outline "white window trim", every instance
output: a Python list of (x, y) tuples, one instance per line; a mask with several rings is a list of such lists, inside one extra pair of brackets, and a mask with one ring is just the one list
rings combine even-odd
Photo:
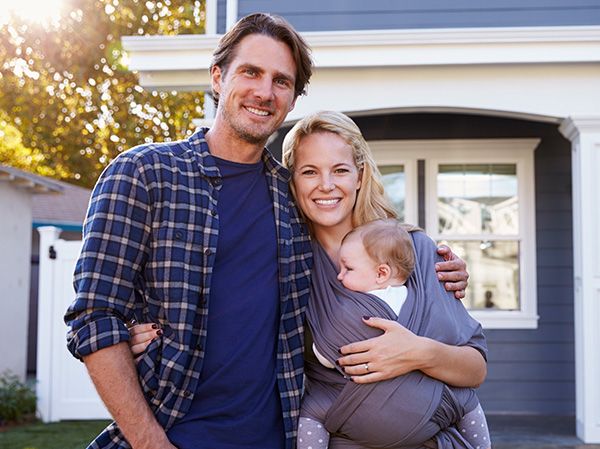
[(418, 176), (417, 159), (407, 151), (398, 151), (398, 141), (371, 141), (369, 146), (375, 157), (376, 163), (381, 166), (390, 165), (402, 165), (404, 168), (406, 187), (405, 208), (404, 212), (405, 218), (405, 222), (412, 224), (418, 224), (418, 190), (410, 186), (417, 186)]
[(537, 280), (535, 223), (534, 151), (539, 143), (539, 139), (469, 139), (453, 140), (440, 139), (438, 140), (415, 140), (373, 141), (369, 143), (379, 165), (405, 164), (407, 174), (407, 193), (406, 204), (412, 208), (406, 216), (414, 217), (415, 221), (418, 216), (417, 189), (409, 186), (416, 186), (417, 178), (417, 160), (422, 159), (426, 161), (425, 190), (426, 212), (426, 230), (433, 239), (448, 238), (448, 236), (440, 236), (437, 231), (437, 168), (440, 163), (517, 163), (519, 207), (519, 234), (521, 238), (520, 265), (520, 289), (521, 311), (470, 311), (471, 315), (481, 322), (485, 329), (534, 329), (538, 327), (537, 300)]

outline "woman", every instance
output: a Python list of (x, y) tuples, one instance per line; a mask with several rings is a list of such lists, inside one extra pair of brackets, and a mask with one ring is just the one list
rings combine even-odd
[[(328, 369), (310, 358), (312, 345), (307, 346), (306, 376), (308, 380), (305, 401), (310, 403), (311, 416), (327, 417), (325, 426), (334, 434), (329, 447), (415, 447), (442, 428), (445, 432), (438, 435), (432, 447), (469, 447), (455, 429), (447, 433), (444, 428), (457, 420), (458, 416), (435, 416), (431, 404), (435, 407), (442, 401), (451, 401), (443, 387), (443, 382), (456, 386), (474, 386), (481, 382), (485, 373), (485, 346), (479, 325), (468, 317), (462, 306), (446, 299), (439, 299), (440, 288), (433, 269), (433, 243), (421, 234), (413, 236), (416, 251), (421, 267), (417, 266), (409, 287), (421, 294), (419, 312), (405, 318), (412, 327), (431, 337), (462, 347), (448, 346), (426, 337), (417, 336), (394, 321), (371, 318), (364, 323), (384, 331), (383, 336), (342, 347), (341, 353), (356, 353), (339, 359), (340, 373)], [(397, 217), (384, 195), (379, 172), (358, 127), (345, 115), (333, 112), (322, 112), (307, 117), (296, 124), (284, 139), (284, 163), (292, 173), (292, 191), (309, 225), (315, 242), (314, 251), (315, 262), (308, 316), (309, 327), (320, 347), (329, 345), (329, 357), (335, 357), (336, 348), (331, 342), (345, 341), (339, 332), (347, 308), (353, 313), (346, 293), (335, 278), (339, 261), (339, 252), (343, 237), (355, 227), (379, 218)], [(412, 371), (399, 382), (377, 385), (377, 390), (387, 390), (385, 399), (394, 400), (399, 407), (386, 406), (380, 414), (362, 410), (358, 406), (369, 397), (369, 392), (374, 386), (358, 386), (354, 383), (393, 378)], [(382, 332), (362, 333), (363, 328), (343, 330), (356, 331), (352, 339), (359, 341)], [(420, 403), (397, 400), (408, 392), (417, 390), (414, 396)], [(431, 403), (420, 401), (426, 383), (432, 396)], [(436, 312), (442, 320), (448, 315), (457, 321), (429, 320), (426, 314)], [(301, 420), (300, 438), (307, 437), (307, 429), (313, 423)], [(437, 411), (443, 415), (455, 412), (450, 405)], [(333, 327), (329, 341), (324, 336), (329, 328)], [(429, 413), (434, 422), (420, 419)], [(407, 383), (412, 383), (412, 390), (403, 388)], [(385, 431), (393, 426), (396, 434)], [(315, 428), (309, 431), (313, 436), (319, 430)], [(417, 424), (422, 426), (421, 432), (416, 431)], [(412, 438), (403, 438), (413, 431)], [(417, 373), (417, 369), (431, 377)], [(440, 326), (446, 326), (440, 335)], [(406, 416), (397, 416), (402, 410)]]
[[(378, 218), (397, 217), (385, 197), (378, 170), (358, 127), (343, 114), (332, 112), (321, 112), (305, 118), (292, 129), (284, 141), (284, 163), (292, 173), (291, 189), (319, 247), (334, 264), (339, 265), (338, 254), (342, 239), (354, 227)], [(472, 347), (447, 345), (428, 338), (417, 336), (396, 322), (373, 317), (364, 322), (373, 329), (376, 337), (343, 346), (339, 351), (342, 356), (337, 360), (347, 379), (339, 373), (340, 384), (346, 383), (351, 379), (355, 385), (391, 379), (412, 371), (419, 370), (431, 377), (451, 385), (469, 387), (479, 385), (485, 377), (486, 365), (481, 353)], [(132, 327), (132, 351), (137, 354), (144, 349), (149, 339), (155, 337), (160, 330), (152, 330), (149, 324)], [(330, 442), (330, 447), (361, 447), (335, 435)], [(309, 386), (316, 383), (310, 376), (315, 372), (307, 369)]]

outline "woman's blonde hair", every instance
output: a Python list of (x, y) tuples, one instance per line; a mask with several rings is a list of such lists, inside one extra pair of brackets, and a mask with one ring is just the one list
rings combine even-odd
[[(385, 195), (380, 173), (376, 165), (369, 147), (357, 125), (347, 116), (339, 112), (329, 111), (321, 111), (307, 116), (295, 124), (285, 137), (283, 143), (283, 163), (293, 175), (296, 151), (302, 139), (311, 134), (319, 132), (329, 132), (340, 136), (352, 149), (353, 158), (356, 166), (359, 170), (361, 182), (361, 186), (358, 192), (352, 215), (352, 226), (356, 227), (376, 219), (387, 218), (397, 218), (397, 214), (390, 202)], [(290, 185), (292, 193), (295, 198), (295, 189), (293, 177)]]

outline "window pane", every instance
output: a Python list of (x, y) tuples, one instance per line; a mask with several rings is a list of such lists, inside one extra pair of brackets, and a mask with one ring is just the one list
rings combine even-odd
[(466, 262), (469, 273), (469, 285), (466, 292), (466, 297), (463, 301), (466, 307), (471, 310), (520, 310), (519, 287), (519, 241), (449, 241), (444, 243), (448, 244), (456, 254)]
[(400, 221), (404, 222), (405, 220), (404, 208), (405, 200), (405, 192), (406, 184), (404, 168), (401, 164), (396, 166), (383, 166), (379, 167), (382, 174), (385, 191), (388, 197), (391, 201), (398, 214)]
[(437, 183), (438, 191), (438, 214), (439, 234), (481, 234), (514, 235), (518, 234), (518, 206), (516, 164), (445, 164), (439, 166)]

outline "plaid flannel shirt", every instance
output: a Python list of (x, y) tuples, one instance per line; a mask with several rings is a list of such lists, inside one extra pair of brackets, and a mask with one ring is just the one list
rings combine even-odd
[[(157, 322), (163, 327), (163, 337), (153, 340), (137, 364), (141, 388), (158, 421), (166, 430), (189, 409), (198, 380), (204, 352), (208, 309), (204, 298), (209, 297), (219, 229), (217, 203), (222, 180), (204, 138), (205, 130), (200, 130), (188, 139), (172, 143), (142, 145), (120, 155), (102, 174), (93, 192), (84, 229), (83, 249), (76, 266), (74, 284), (77, 296), (64, 317), (69, 329), (67, 337), (69, 351), (78, 358), (130, 339), (125, 323), (134, 318), (141, 322)], [(308, 233), (288, 192), (289, 172), (278, 164), (268, 151), (263, 152), (269, 187), (273, 200), (277, 234), (280, 301), (281, 312), (277, 348), (277, 379), (283, 414), (287, 449), (294, 447), (303, 383), (303, 358), (304, 314), (308, 299), (312, 256)], [(130, 448), (117, 425), (113, 423), (91, 444), (90, 448)]]

